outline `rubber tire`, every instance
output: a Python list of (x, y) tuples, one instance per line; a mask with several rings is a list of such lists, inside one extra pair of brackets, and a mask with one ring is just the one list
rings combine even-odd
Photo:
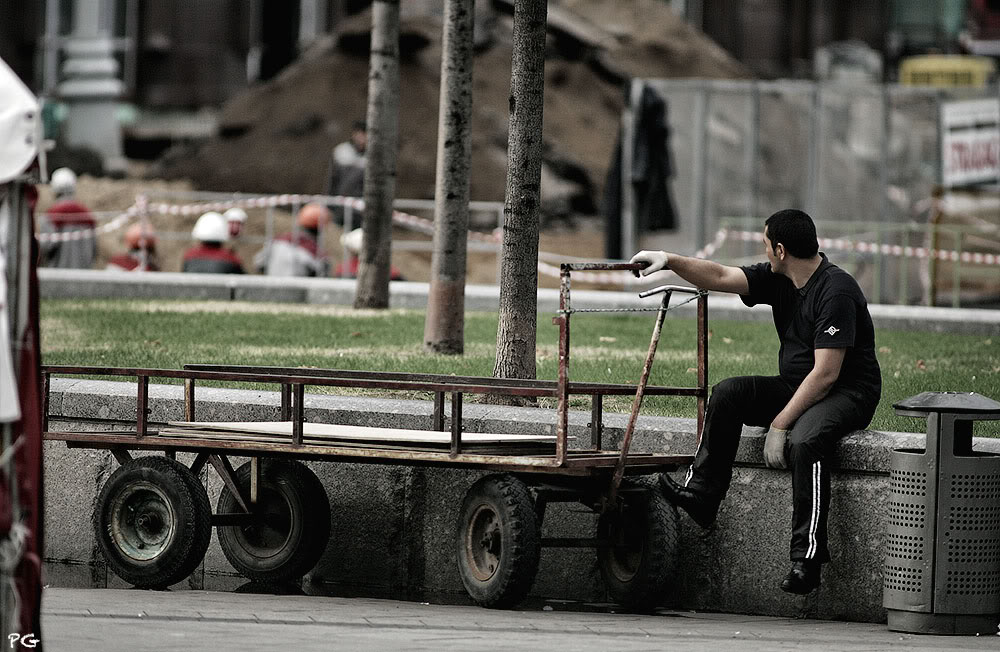
[[(651, 612), (668, 593), (676, 571), (679, 543), (679, 517), (675, 506), (665, 499), (657, 488), (655, 477), (647, 476), (630, 482), (649, 490), (640, 496), (630, 493), (631, 500), (625, 504), (623, 511), (605, 513), (598, 519), (597, 534), (598, 540), (618, 541), (639, 539), (637, 546), (598, 547), (598, 565), (608, 593), (615, 602), (632, 611)], [(627, 551), (632, 557), (623, 563), (622, 557)], [(622, 529), (623, 519), (627, 527)]]
[[(478, 605), (489, 608), (509, 608), (516, 605), (527, 596), (537, 573), (540, 555), (540, 532), (530, 492), (524, 482), (510, 474), (485, 476), (472, 485), (465, 495), (460, 513), (456, 535), (456, 544), (459, 572), (463, 583), (469, 595)], [(475, 560), (472, 551), (472, 534), (478, 514), (491, 513), (500, 523), (495, 530), (499, 535), (499, 562), (488, 577), (477, 576)]]
[(202, 562), (212, 539), (211, 505), (206, 488), (198, 476), (193, 473), (189, 468), (180, 463), (188, 471), (182, 475), (188, 481), (192, 496), (197, 504), (196, 509), (197, 513), (204, 515), (204, 518), (199, 517), (199, 526), (197, 530), (194, 550), (201, 552), (193, 555), (188, 559), (187, 567), (178, 572), (184, 572), (183, 579), (191, 575)]
[[(162, 589), (184, 580), (202, 562), (211, 538), (211, 508), (204, 489), (188, 468), (176, 461), (163, 456), (144, 456), (126, 462), (111, 475), (100, 491), (92, 518), (96, 540), (111, 570), (123, 580), (139, 588)], [(174, 514), (170, 527), (174, 530), (173, 538), (165, 549), (149, 560), (138, 560), (128, 555), (114, 540), (111, 533), (112, 511), (116, 497), (140, 482), (152, 485), (159, 489)]]
[[(257, 555), (245, 545), (246, 539), (243, 533), (247, 526), (232, 525), (216, 527), (220, 547), (233, 568), (248, 579), (264, 582), (286, 582), (298, 580), (315, 566), (325, 550), (330, 534), (331, 515), (329, 502), (325, 489), (319, 479), (308, 467), (297, 461), (280, 459), (261, 459), (261, 497), (276, 491), (285, 499), (290, 523), (286, 540), (266, 556)], [(217, 513), (239, 513), (241, 509), (232, 493), (224, 486), (217, 503)], [(249, 495), (251, 463), (247, 461), (235, 471), (237, 484)]]

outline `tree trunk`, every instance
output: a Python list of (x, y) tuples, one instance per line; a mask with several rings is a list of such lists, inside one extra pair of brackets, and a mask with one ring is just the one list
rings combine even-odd
[(535, 378), (536, 369), (537, 256), (538, 252), (540, 184), (542, 149), (542, 126), (547, 0), (516, 0), (514, 14), (507, 176), (505, 195), (497, 353), (494, 376), (508, 378)]
[(396, 153), (398, 137), (399, 71), (399, 0), (374, 0), (372, 7), (372, 23), (367, 115), (366, 119), (368, 132), (367, 161), (364, 177), (364, 198), (365, 206), (362, 223), (364, 236), (362, 245), (354, 308), (388, 308), (391, 249), (391, 219), (396, 177)]
[(465, 287), (469, 212), (469, 180), (471, 149), (471, 133), (474, 3), (467, 0), (445, 0), (438, 130), (435, 201), (435, 217), (431, 276), (424, 336), (425, 349), (431, 352), (450, 354), (462, 354), (464, 350), (464, 291)]

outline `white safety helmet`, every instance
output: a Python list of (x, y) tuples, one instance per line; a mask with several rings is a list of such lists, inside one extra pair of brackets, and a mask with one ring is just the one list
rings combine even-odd
[(343, 234), (340, 238), (341, 245), (350, 252), (356, 254), (360, 253), (363, 245), (363, 228), (358, 228)]
[(50, 185), (53, 193), (58, 196), (75, 193), (77, 179), (76, 175), (71, 169), (63, 167), (53, 171), (50, 180)]
[(227, 221), (229, 235), (231, 239), (235, 239), (240, 236), (243, 226), (248, 217), (245, 211), (241, 208), (237, 207), (233, 207), (225, 211), (223, 215)]
[(205, 213), (199, 217), (192, 231), (192, 238), (202, 242), (214, 242), (223, 243), (228, 241), (229, 237), (229, 229), (225, 218), (217, 212), (211, 211)]
[(247, 213), (242, 208), (234, 207), (225, 211), (223, 215), (228, 222), (234, 221), (245, 222), (248, 218)]

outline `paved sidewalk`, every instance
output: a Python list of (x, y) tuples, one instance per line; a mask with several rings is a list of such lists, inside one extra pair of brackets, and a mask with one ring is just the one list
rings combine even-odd
[(48, 588), (43, 595), (42, 642), (48, 652), (66, 650), (77, 652), (120, 652), (209, 650), (216, 652), (270, 649), (309, 650), (526, 650), (623, 651), (681, 649), (686, 651), (731, 650), (758, 652), (781, 650), (849, 651), (908, 650), (1000, 650), (999, 637), (929, 637), (889, 632), (884, 625), (668, 611), (647, 615), (595, 612), (589, 605), (552, 603), (528, 610), (497, 611), (471, 607), (371, 599), (227, 593), (208, 591), (157, 592), (136, 590)]

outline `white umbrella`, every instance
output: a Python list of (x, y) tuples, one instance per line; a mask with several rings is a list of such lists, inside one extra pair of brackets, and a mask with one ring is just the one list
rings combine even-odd
[(35, 159), (40, 142), (40, 126), (39, 106), (36, 98), (4, 61), (0, 60), (0, 183), (5, 183), (15, 178), (27, 169)]

